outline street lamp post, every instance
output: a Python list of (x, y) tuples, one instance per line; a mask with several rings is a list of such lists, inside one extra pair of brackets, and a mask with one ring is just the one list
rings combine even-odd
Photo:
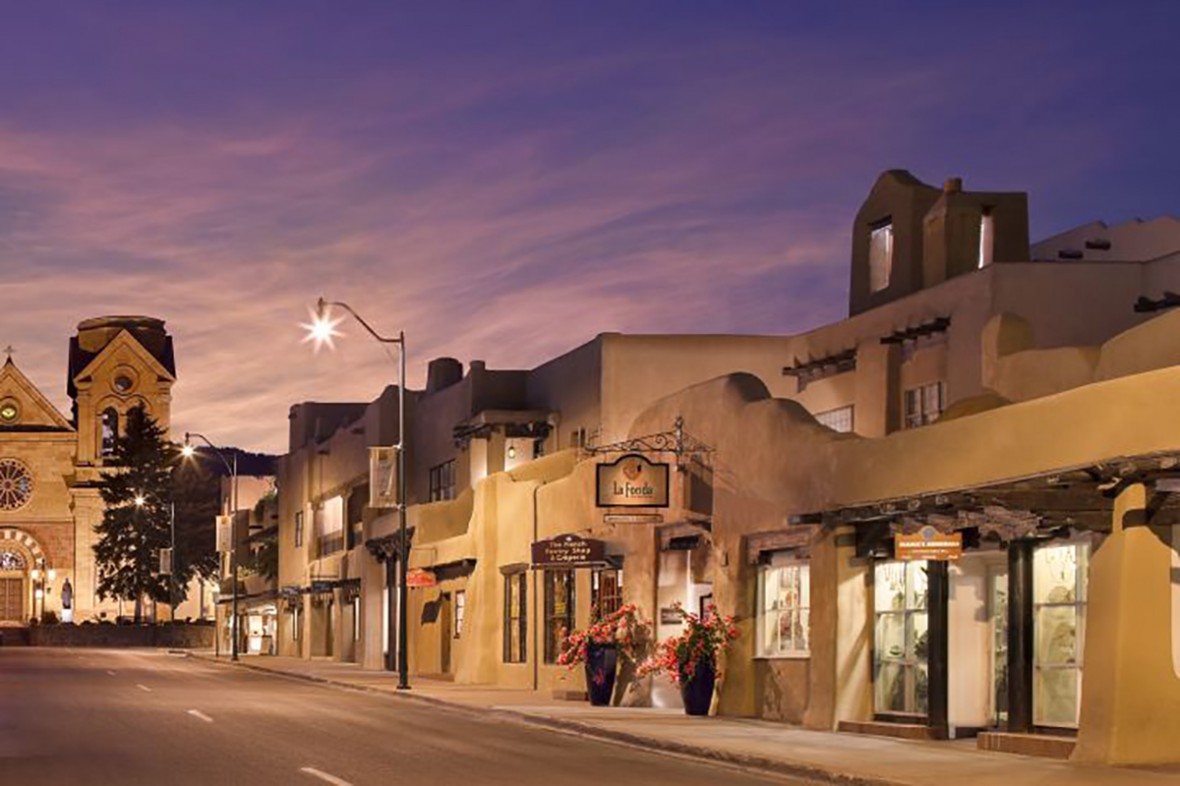
[[(51, 568), (46, 569), (46, 561), (44, 557), (38, 558), (30, 573), (33, 583), (33, 616), (39, 622), (43, 621), (46, 604), (46, 596), (50, 592), (56, 577), (56, 571)], [(38, 612), (37, 601), (40, 601), (40, 611)]]
[(372, 337), (383, 345), (398, 345), (398, 443), (394, 446), (397, 452), (398, 495), (396, 508), (399, 516), (398, 563), (398, 631), (397, 654), (399, 681), (398, 690), (408, 690), (410, 686), (408, 678), (408, 600), (407, 567), (409, 552), (407, 525), (406, 475), (405, 466), (405, 408), (406, 352), (404, 331), (400, 331), (396, 337), (387, 337), (377, 333), (349, 304), (338, 301), (327, 301), (321, 297), (317, 303), (313, 324), (305, 325), (310, 332), (306, 340), (313, 340), (317, 348), (324, 343), (333, 348), (332, 338), (341, 335), (334, 329), (344, 318), (332, 319), (330, 313), (331, 307), (339, 307), (355, 319)]
[(194, 439), (199, 440), (215, 453), (231, 475), (230, 528), (230, 567), (232, 586), (231, 655), (231, 660), (235, 661), (239, 660), (238, 632), (239, 628), (239, 612), (238, 567), (236, 533), (236, 522), (238, 495), (238, 471), (236, 450), (232, 455), (232, 461), (226, 457), (223, 451), (202, 434), (194, 432), (186, 432), (183, 452), (186, 457), (192, 457), (197, 449), (190, 443)]

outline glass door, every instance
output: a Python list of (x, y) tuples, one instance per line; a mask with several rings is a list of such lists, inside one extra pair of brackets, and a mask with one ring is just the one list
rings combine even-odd
[(929, 713), (928, 648), (928, 586), (927, 565), (925, 561), (892, 561), (875, 563), (874, 605), (875, 609), (874, 672), (874, 712), (879, 715), (902, 715), (925, 716)]

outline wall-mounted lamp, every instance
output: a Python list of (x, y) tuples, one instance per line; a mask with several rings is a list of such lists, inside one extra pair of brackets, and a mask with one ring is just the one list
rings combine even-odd
[(516, 449), (515, 445), (510, 445), (507, 450), (507, 457), (511, 460), (516, 458)]

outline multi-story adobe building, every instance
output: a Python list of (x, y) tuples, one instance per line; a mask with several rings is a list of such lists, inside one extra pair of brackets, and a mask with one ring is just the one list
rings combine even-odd
[[(1155, 690), (1174, 713), (1178, 687), (1168, 652), (1180, 652), (1180, 617), (1170, 603), (1165, 538), (1180, 434), (1165, 403), (1180, 360), (1169, 334), (1180, 268), (1180, 222), (1169, 218), (1112, 227), (1090, 225), (1029, 247), (1024, 194), (964, 191), (956, 178), (939, 191), (895, 170), (880, 176), (854, 221), (849, 319), (795, 337), (605, 335), (524, 375), (524, 396), (510, 410), (549, 427), (546, 435), (478, 447), (489, 462), (473, 469), (468, 428), (505, 416), (462, 412), (433, 423), (456, 452), (454, 499), (411, 492), (412, 568), (420, 586), (411, 592), (411, 666), (416, 673), (539, 690), (579, 687), (580, 676), (555, 665), (561, 634), (624, 599), (638, 603), (664, 636), (676, 631), (674, 604), (695, 608), (710, 600), (742, 619), (743, 636), (730, 655), (715, 710), (828, 728), (938, 737), (980, 735), (984, 745), (1016, 747), (1031, 731), (1038, 745), (1076, 750), (1080, 759), (1159, 761), (1172, 720), (1128, 743), (1126, 717)], [(672, 469), (666, 506), (634, 508), (598, 504), (597, 470), (634, 454)], [(960, 559), (899, 560), (898, 537), (918, 531), (961, 538)], [(595, 559), (573, 566), (537, 564), (535, 546), (569, 535), (594, 545)], [(658, 685), (641, 687), (628, 701), (676, 702), (674, 694)], [(412, 472), (449, 481), (440, 452)], [(1129, 587), (1138, 560), (1153, 568), (1151, 587)], [(1141, 613), (1151, 625), (1128, 635), (1126, 615)], [(1151, 662), (1136, 676), (1127, 647)], [(1100, 601), (1087, 588), (1092, 583), (1110, 590)], [(1115, 689), (1128, 700), (1114, 708)]]

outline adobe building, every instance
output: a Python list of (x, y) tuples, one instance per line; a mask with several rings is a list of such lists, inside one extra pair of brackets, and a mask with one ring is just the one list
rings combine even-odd
[[(849, 318), (796, 336), (603, 336), (526, 373), (523, 393), (486, 411), (464, 405), (412, 416), (410, 645), (412, 672), (469, 683), (578, 693), (582, 676), (555, 664), (562, 633), (623, 602), (636, 602), (663, 638), (678, 631), (674, 604), (695, 610), (710, 602), (741, 618), (742, 635), (727, 660), (714, 711), (829, 729), (930, 738), (978, 737), (981, 745), (1112, 762), (1175, 761), (1180, 616), (1167, 575), (1174, 548), (1180, 431), (1170, 408), (1179, 363), (1173, 293), (1180, 289), (1180, 222), (1172, 218), (1114, 226), (1094, 223), (1029, 247), (1026, 197), (1019, 193), (966, 191), (958, 178), (934, 189), (901, 170), (881, 175), (854, 220)], [(603, 496), (600, 475), (628, 469), (668, 478), (667, 495), (628, 501)], [(615, 699), (674, 707), (679, 697), (657, 679)], [(591, 556), (581, 562), (556, 563), (547, 544), (577, 540)], [(363, 522), (364, 541), (389, 537), (393, 519), (386, 515)], [(385, 602), (378, 619), (394, 615), (387, 588), (370, 602), (372, 585), (361, 579), (360, 603)], [(546, 428), (512, 437), (514, 418)], [(297, 529), (283, 513), (281, 544)], [(416, 454), (428, 428), (436, 446)], [(356, 429), (343, 419), (323, 435)], [(475, 362), (464, 381), (488, 372)]]
[[(176, 379), (172, 340), (160, 319), (138, 316), (113, 316), (84, 320), (70, 341), (66, 388), (72, 403), (70, 416), (62, 415), (19, 369), (10, 354), (0, 371), (0, 625), (22, 625), (46, 611), (75, 622), (114, 617), (121, 611), (119, 602), (97, 598), (97, 577), (92, 548), (96, 540), (94, 528), (102, 519), (103, 505), (96, 486), (129, 410), (140, 406), (168, 432), (172, 387)], [(200, 599), (195, 599), (177, 614), (197, 616)]]

